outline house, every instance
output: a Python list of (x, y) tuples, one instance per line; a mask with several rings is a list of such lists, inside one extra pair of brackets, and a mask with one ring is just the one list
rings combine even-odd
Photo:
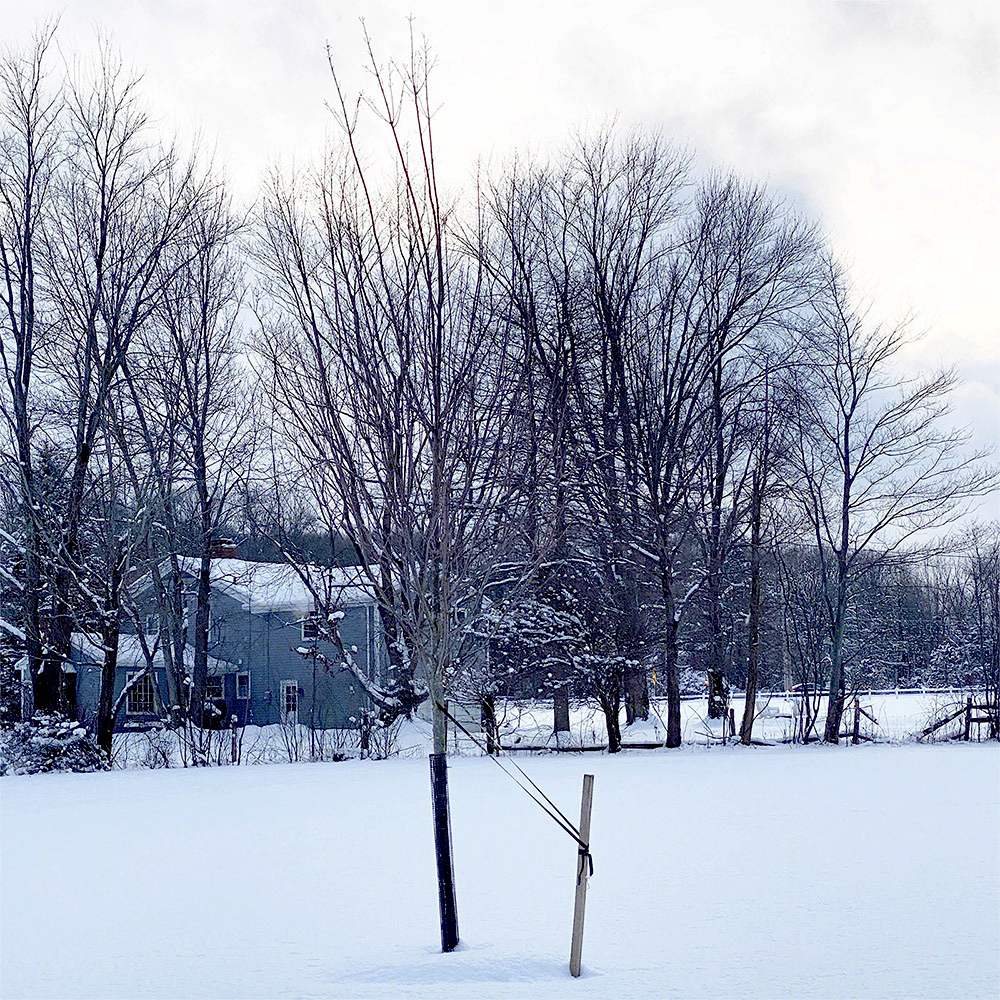
[[(296, 722), (322, 728), (352, 728), (368, 701), (356, 679), (347, 669), (327, 670), (320, 658), (297, 651), (315, 649), (333, 662), (342, 662), (335, 644), (317, 640), (314, 594), (294, 567), (229, 558), (212, 559), (206, 700), (217, 708), (216, 720), (225, 725), (235, 716), (239, 724), (263, 725)], [(384, 682), (388, 660), (376, 602), (357, 567), (333, 568), (307, 567), (309, 583), (343, 614), (338, 623), (340, 639), (368, 680)], [(167, 681), (158, 634), (159, 623), (151, 581), (138, 587), (139, 616), (147, 648), (153, 652), (154, 675), (141, 678), (126, 694), (116, 729), (141, 728), (163, 717), (163, 706), (169, 706)], [(87, 722), (96, 717), (104, 652), (92, 639), (79, 633), (73, 637), (70, 670), (75, 670), (77, 716)], [(114, 695), (117, 699), (127, 683), (147, 667), (147, 659), (135, 626), (122, 624)], [(186, 557), (179, 560), (185, 598), (185, 667), (189, 676), (193, 667), (196, 576), (200, 561)]]

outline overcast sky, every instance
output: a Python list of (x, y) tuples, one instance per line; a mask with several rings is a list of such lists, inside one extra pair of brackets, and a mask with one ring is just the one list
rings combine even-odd
[(4, 42), (18, 44), (39, 21), (60, 13), (63, 50), (92, 51), (96, 28), (106, 30), (145, 77), (145, 95), (166, 129), (188, 135), (198, 129), (242, 195), (249, 198), (268, 163), (318, 156), (329, 128), (327, 41), (348, 84), (361, 83), (360, 15), (385, 55), (404, 55), (410, 12), (438, 58), (434, 87), (441, 108), (436, 122), (438, 150), (450, 178), (471, 177), (476, 159), (502, 160), (513, 150), (557, 148), (574, 128), (602, 123), (615, 114), (625, 124), (654, 125), (697, 152), (700, 165), (731, 167), (793, 197), (804, 210), (821, 219), (834, 246), (887, 319), (910, 311), (927, 334), (906, 358), (913, 367), (956, 364), (967, 381), (957, 400), (959, 420), (974, 424), (981, 445), (1000, 440), (1000, 276), (998, 186), (1000, 171), (1000, 5), (994, 0), (941, 0), (937, 2), (840, 2), (836, 0), (701, 0), (697, 2), (470, 0), (73, 0), (60, 6), (47, 0), (0, 0)]

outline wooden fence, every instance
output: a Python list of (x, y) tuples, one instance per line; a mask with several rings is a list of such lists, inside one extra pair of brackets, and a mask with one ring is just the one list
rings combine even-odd
[(943, 717), (935, 721), (924, 729), (919, 738), (922, 739), (932, 734), (952, 722), (964, 717), (961, 736), (955, 735), (954, 739), (960, 738), (965, 741), (970, 741), (972, 725), (989, 725), (990, 729), (989, 738), (995, 738), (998, 731), (998, 721), (995, 707), (985, 703), (976, 703), (972, 696), (968, 696), (965, 705), (958, 707)]

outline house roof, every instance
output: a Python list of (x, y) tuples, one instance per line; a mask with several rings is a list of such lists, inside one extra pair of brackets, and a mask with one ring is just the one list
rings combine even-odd
[[(117, 668), (142, 669), (148, 665), (138, 637), (128, 634), (121, 634), (119, 638), (117, 658)], [(79, 654), (81, 663), (103, 664), (105, 654), (103, 646), (86, 633), (73, 633), (71, 643), (74, 653)], [(215, 676), (231, 673), (242, 668), (237, 664), (208, 656), (208, 676)], [(185, 645), (184, 652), (185, 667), (190, 673), (194, 664), (194, 649), (189, 645)], [(163, 667), (164, 663), (161, 649), (157, 645), (153, 657), (154, 667)]]
[[(328, 567), (308, 566), (297, 568), (285, 564), (263, 563), (231, 558), (211, 559), (211, 585), (240, 603), (244, 610), (256, 613), (279, 611), (306, 614), (314, 609), (315, 600), (307, 580), (318, 595), (332, 605), (350, 606), (374, 603), (374, 597), (361, 567)], [(200, 566), (200, 559), (181, 556), (180, 564), (184, 572), (196, 577)]]

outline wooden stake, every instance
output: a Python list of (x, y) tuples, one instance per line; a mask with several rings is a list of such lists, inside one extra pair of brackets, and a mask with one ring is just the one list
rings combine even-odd
[(576, 889), (570, 961), (570, 972), (573, 977), (579, 977), (581, 973), (581, 964), (586, 895), (591, 862), (589, 854), (590, 832), (594, 776), (586, 773), (583, 778), (581, 817), (579, 829), (581, 841), (588, 846), (586, 851), (581, 845), (578, 852)]

